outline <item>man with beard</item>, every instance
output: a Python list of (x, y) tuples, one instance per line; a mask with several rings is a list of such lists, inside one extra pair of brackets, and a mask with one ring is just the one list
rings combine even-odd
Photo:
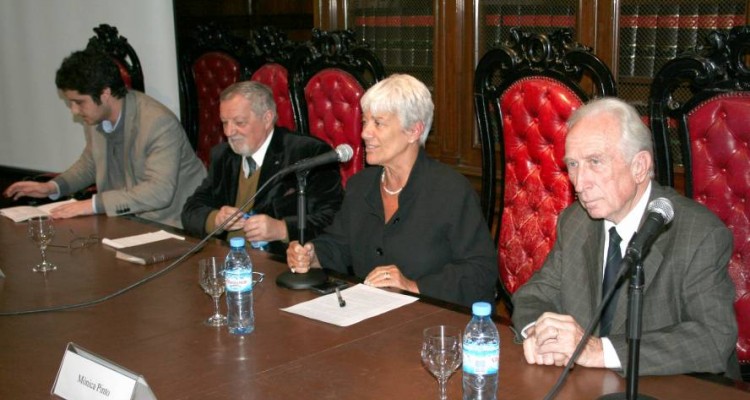
[[(331, 151), (331, 147), (314, 137), (300, 136), (274, 124), (277, 120), (276, 107), (271, 89), (259, 82), (246, 81), (236, 83), (225, 89), (220, 96), (220, 116), (227, 141), (212, 148), (208, 176), (187, 201), (182, 212), (183, 227), (192, 235), (203, 236), (213, 231), (230, 217), (263, 185), (280, 170), (299, 161)], [(293, 173), (274, 181), (226, 225), (220, 236), (226, 239), (236, 236), (244, 236), (249, 242), (268, 242), (270, 252), (284, 255), (288, 242), (299, 238), (297, 211), (297, 179)], [(313, 168), (307, 179), (306, 195), (308, 209), (306, 221), (306, 238), (312, 238), (330, 224), (341, 203), (343, 194), (338, 164), (330, 164)]]

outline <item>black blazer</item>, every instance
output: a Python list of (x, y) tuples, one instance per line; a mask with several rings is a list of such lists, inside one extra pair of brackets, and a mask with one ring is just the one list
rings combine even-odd
[(313, 241), (318, 259), (323, 267), (347, 273), (350, 267), (356, 276), (363, 279), (376, 267), (393, 264), (399, 268), (404, 276), (416, 282), (421, 294), (469, 307), (476, 301), (488, 301), (494, 304), (494, 292), (498, 274), (496, 252), (486, 223), (482, 215), (478, 197), (468, 180), (450, 167), (432, 159), (421, 149), (405, 187), (399, 196), (399, 208), (386, 224), (380, 188), (383, 167), (375, 166), (367, 168), (353, 176), (348, 182), (346, 196), (342, 207), (325, 233)]
[[(220, 143), (211, 150), (211, 160), (208, 175), (184, 205), (181, 217), (184, 228), (190, 234), (198, 237), (206, 235), (205, 228), (206, 219), (212, 210), (216, 210), (225, 205), (234, 205), (237, 194), (242, 157), (234, 152), (227, 143)], [(314, 237), (330, 224), (342, 201), (343, 193), (338, 164), (330, 164), (314, 168), (307, 177), (306, 197), (307, 205), (306, 240)], [(276, 126), (262, 166), (258, 185), (258, 189), (281, 169), (301, 160), (331, 151), (331, 147), (317, 138), (299, 135)], [(286, 222), (290, 240), (297, 240), (299, 236), (297, 212), (297, 179), (294, 173), (276, 179), (256, 198), (253, 209), (260, 214), (266, 214), (277, 219), (282, 219)], [(272, 253), (285, 255), (287, 244), (276, 241), (269, 244)], [(223, 232), (218, 237), (225, 238), (227, 232)]]

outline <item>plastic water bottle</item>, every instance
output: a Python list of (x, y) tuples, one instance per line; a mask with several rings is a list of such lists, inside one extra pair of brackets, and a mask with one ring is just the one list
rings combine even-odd
[(490, 316), (493, 307), (488, 302), (478, 302), (473, 304), (472, 309), (473, 316), (465, 330), (463, 340), (463, 400), (495, 400), (497, 391), (500, 349), (500, 339), (498, 331)]
[(241, 237), (230, 238), (230, 250), (225, 259), (225, 279), (228, 322), (229, 333), (242, 335), (251, 333), (254, 329), (253, 299), (252, 294), (253, 285), (252, 272), (253, 267), (251, 259), (245, 250), (245, 239)]
[[(263, 251), (269, 251), (269, 243), (266, 241), (251, 241), (250, 243), (252, 248)], [(245, 213), (244, 218), (246, 219), (253, 215), (257, 213), (253, 210), (249, 211), (251, 212)]]

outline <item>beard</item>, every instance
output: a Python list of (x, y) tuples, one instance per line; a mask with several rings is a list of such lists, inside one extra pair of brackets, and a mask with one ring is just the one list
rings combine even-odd
[(244, 139), (236, 140), (229, 139), (228, 142), (232, 150), (237, 154), (242, 156), (247, 157), (251, 156), (252, 154), (251, 150), (247, 144)]

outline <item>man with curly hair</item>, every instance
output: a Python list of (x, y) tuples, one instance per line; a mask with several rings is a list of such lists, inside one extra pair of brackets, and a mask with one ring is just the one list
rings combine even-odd
[(86, 145), (78, 160), (65, 171), (48, 182), (17, 181), (6, 189), (5, 196), (17, 199), (22, 196), (59, 198), (96, 184), (97, 192), (91, 199), (65, 204), (52, 210), (53, 219), (105, 213), (110, 216), (134, 214), (146, 219), (181, 228), (180, 212), (185, 201), (206, 176), (205, 168), (195, 154), (179, 121), (171, 111), (159, 102), (143, 93), (128, 89), (125, 85), (117, 65), (108, 55), (92, 50), (76, 51), (64, 59), (56, 75), (56, 86), (76, 119), (83, 123)]

